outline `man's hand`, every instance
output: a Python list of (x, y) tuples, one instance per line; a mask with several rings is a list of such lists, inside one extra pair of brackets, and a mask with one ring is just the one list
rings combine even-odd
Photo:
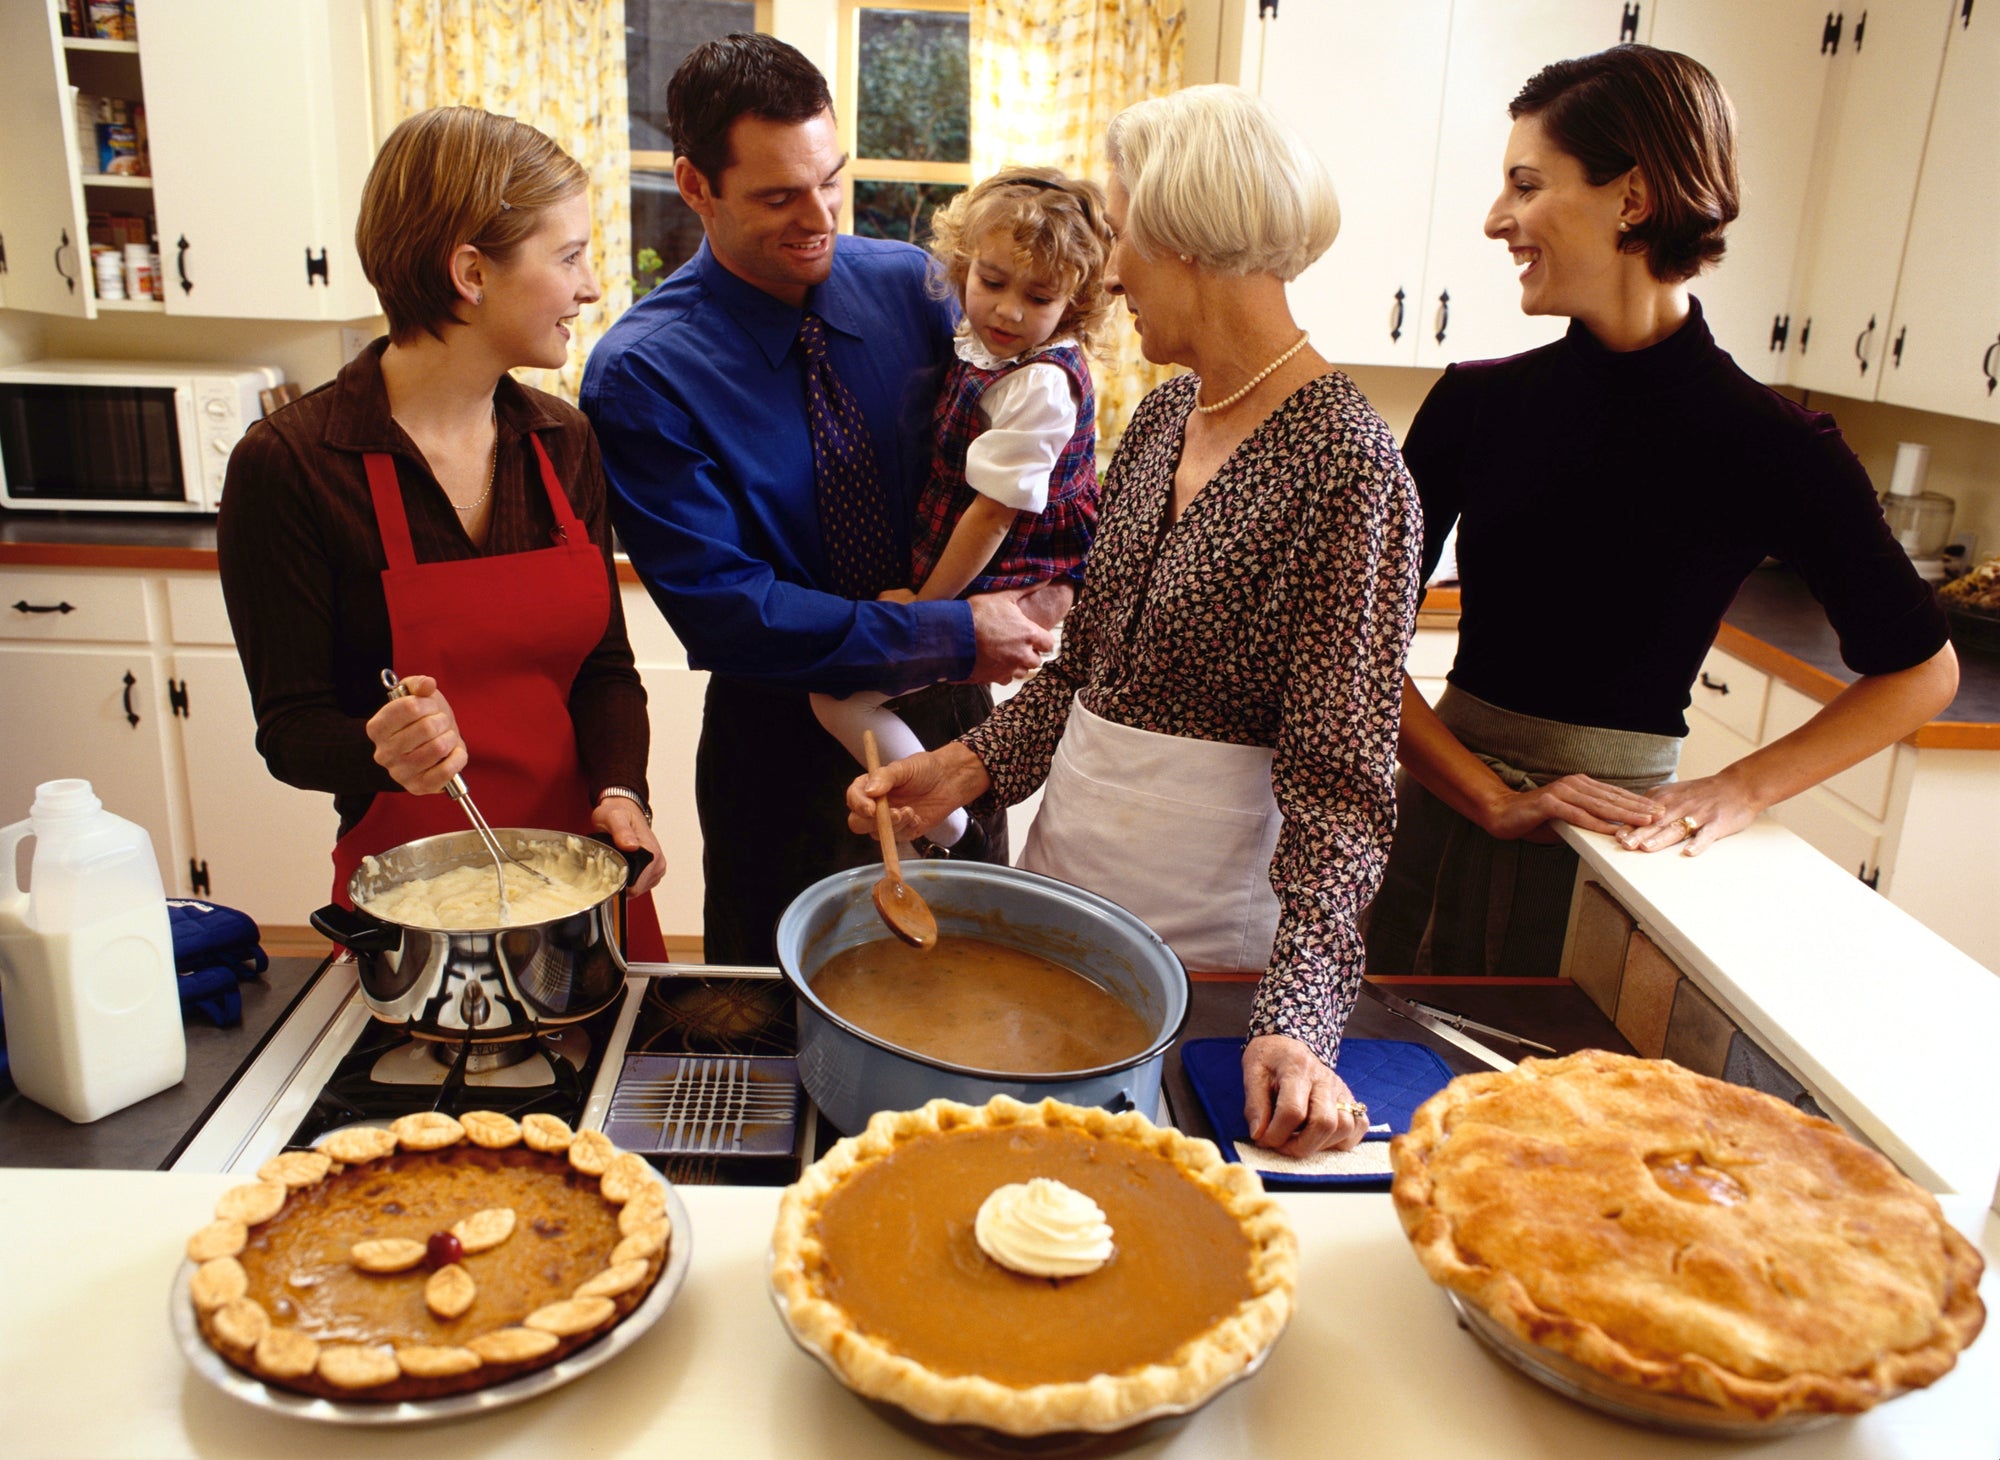
[(967, 601), (972, 613), (976, 645), (976, 661), (969, 680), (975, 683), (1002, 684), (1021, 679), (1034, 672), (1054, 646), (1054, 635), (1032, 620), (1023, 610), (1019, 600), (1033, 589), (1015, 589), (974, 596)]

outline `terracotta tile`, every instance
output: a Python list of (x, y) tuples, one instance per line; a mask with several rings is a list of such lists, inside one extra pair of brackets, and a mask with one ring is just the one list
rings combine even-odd
[(1679, 971), (1643, 932), (1635, 930), (1629, 941), (1614, 1023), (1640, 1056), (1654, 1059), (1662, 1054), (1680, 977)]
[(1701, 1074), (1721, 1078), (1726, 1065), (1732, 1040), (1737, 1031), (1732, 1021), (1712, 1000), (1689, 980), (1682, 979), (1675, 995), (1664, 1046), (1665, 1057)]
[(1565, 959), (1565, 974), (1585, 991), (1607, 1019), (1616, 1016), (1620, 982), (1629, 939), (1635, 926), (1632, 918), (1597, 883), (1587, 881), (1578, 892), (1579, 906), (1576, 924)]

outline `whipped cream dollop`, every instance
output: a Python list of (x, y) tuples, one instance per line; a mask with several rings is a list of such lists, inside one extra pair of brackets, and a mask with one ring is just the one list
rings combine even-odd
[(996, 1188), (982, 1203), (975, 1220), (975, 1237), (982, 1250), (995, 1261), (1016, 1272), (1039, 1277), (1072, 1277), (1094, 1272), (1111, 1257), (1114, 1236), (1102, 1210), (1089, 1196), (1057, 1180), (1040, 1177)]

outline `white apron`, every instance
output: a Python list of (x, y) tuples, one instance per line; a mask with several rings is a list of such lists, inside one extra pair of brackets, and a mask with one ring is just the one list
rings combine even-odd
[(1077, 697), (1054, 755), (1043, 798), (1018, 865), (1097, 893), (1127, 909), (1162, 937), (1190, 971), (1262, 971), (1268, 965), (1279, 917), (1279, 904), (1270, 882), (1270, 869), (1282, 819), (1271, 789), (1272, 749), (1174, 736), (1123, 726), (1090, 712)]

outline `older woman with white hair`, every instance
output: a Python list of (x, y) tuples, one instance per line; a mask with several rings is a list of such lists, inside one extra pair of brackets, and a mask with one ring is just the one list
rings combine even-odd
[(1111, 122), (1109, 216), (1117, 235), (1106, 284), (1127, 301), (1147, 359), (1188, 369), (1148, 395), (1133, 418), (1102, 487), (1100, 533), (1058, 658), (983, 725), (944, 748), (893, 763), (849, 788), (850, 825), (872, 829), (876, 797), (888, 796), (898, 832), (910, 837), (981, 796), (1012, 805), (1047, 783), (1020, 865), (1093, 890), (1128, 908), (1163, 936), (1190, 969), (1261, 971), (1243, 1059), (1247, 1124), (1258, 1143), (1294, 1157), (1357, 1144), (1369, 1122), (1332, 1066), (1363, 972), (1358, 917), (1379, 883), (1391, 836), (1402, 667), (1414, 616), (1422, 531), (1417, 499), (1391, 433), (1355, 385), (1314, 351), (1288, 308), (1285, 286), (1332, 243), (1340, 214), (1324, 167), (1262, 102), (1233, 86), (1201, 86), (1132, 106)]

